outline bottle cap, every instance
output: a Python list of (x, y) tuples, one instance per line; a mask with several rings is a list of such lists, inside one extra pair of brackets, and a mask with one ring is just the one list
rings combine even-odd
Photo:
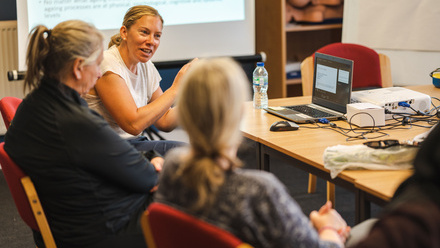
[(257, 66), (264, 66), (264, 62), (257, 62)]

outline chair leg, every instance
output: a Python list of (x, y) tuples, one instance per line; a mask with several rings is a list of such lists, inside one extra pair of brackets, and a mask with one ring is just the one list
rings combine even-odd
[(166, 140), (163, 136), (158, 133), (160, 132), (157, 132), (154, 128), (150, 127), (148, 127), (148, 128), (144, 130), (143, 134), (148, 136), (149, 140), (155, 140), (153, 136), (154, 135), (158, 138), (160, 139), (158, 140)]
[(148, 139), (150, 140), (154, 140), (154, 137), (152, 135), (150, 130), (149, 129), (145, 129), (147, 130), (144, 130), (143, 135), (147, 135)]
[(309, 173), (308, 189), (308, 193), (315, 193), (316, 191), (317, 177), (314, 175)]
[(151, 129), (151, 132), (155, 135), (161, 140), (166, 140), (163, 136), (158, 133), (160, 132), (155, 131), (157, 130)]
[(334, 184), (329, 182), (328, 180), (327, 182), (327, 200), (332, 202), (332, 203), (333, 208), (335, 208), (335, 186)]

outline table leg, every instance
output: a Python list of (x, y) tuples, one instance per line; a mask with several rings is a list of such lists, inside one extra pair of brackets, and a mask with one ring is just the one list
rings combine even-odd
[(262, 152), (262, 147), (261, 143), (257, 142), (256, 143), (256, 150), (255, 148), (256, 152), (255, 157), (256, 157), (257, 167), (259, 170), (263, 170), (262, 160), (261, 156)]
[(316, 175), (314, 175), (310, 173), (309, 174), (308, 189), (308, 193), (315, 193), (316, 191), (317, 178)]
[(260, 164), (261, 171), (262, 170), (270, 172), (270, 155), (267, 149), (268, 149), (267, 147), (260, 143), (258, 143), (259, 148), (258, 148), (260, 153), (256, 156), (259, 156)]
[(262, 169), (263, 170), (268, 171), (269, 173), (270, 169), (270, 158), (269, 154), (268, 154), (263, 151), (263, 147), (261, 147), (262, 150), (261, 154), (261, 158), (260, 158), (262, 165), (261, 163)]
[(331, 201), (332, 203), (333, 208), (335, 208), (335, 184), (331, 183), (332, 182), (327, 181), (327, 201)]
[(355, 224), (357, 224), (371, 217), (371, 204), (366, 198), (365, 192), (361, 190), (357, 189), (355, 193), (356, 197), (355, 208)]

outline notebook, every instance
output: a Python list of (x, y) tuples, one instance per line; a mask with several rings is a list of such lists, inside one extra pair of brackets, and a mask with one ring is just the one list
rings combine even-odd
[(311, 123), (317, 121), (322, 118), (329, 120), (333, 120), (341, 118), (346, 112), (346, 105), (350, 103), (351, 98), (352, 84), (353, 61), (329, 55), (319, 53), (315, 53), (313, 83), (312, 104), (284, 106), (273, 106), (265, 108), (267, 112), (298, 123)]

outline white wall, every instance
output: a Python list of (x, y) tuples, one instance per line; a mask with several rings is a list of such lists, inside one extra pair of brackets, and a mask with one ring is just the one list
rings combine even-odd
[(381, 53), (387, 54), (390, 58), (392, 74), (392, 78), (394, 85), (402, 85), (431, 84), (432, 80), (429, 73), (440, 66), (440, 0), (349, 0), (344, 2), (344, 13), (342, 42), (361, 44), (372, 48)]

